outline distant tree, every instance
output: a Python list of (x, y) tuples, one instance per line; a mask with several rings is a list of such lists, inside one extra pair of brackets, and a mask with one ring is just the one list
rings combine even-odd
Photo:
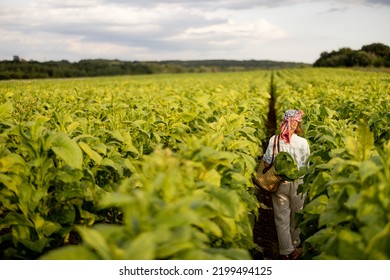
[(364, 51), (368, 53), (372, 53), (380, 57), (385, 57), (390, 54), (390, 47), (381, 43), (375, 43), (368, 45), (364, 45), (361, 50)]
[(77, 62), (70, 62), (66, 60), (56, 61), (40, 62), (32, 60), (28, 61), (21, 59), (16, 55), (13, 61), (0, 61), (0, 80), (9, 79), (51, 78), (69, 77), (83, 77), (102, 76), (125, 75), (134, 75), (164, 73), (205, 72), (240, 71), (258, 69), (268, 69), (298, 67), (306, 67), (311, 65), (301, 63), (249, 60), (245, 61), (227, 60), (208, 60), (186, 61), (159, 61), (153, 62), (106, 60), (102, 59), (84, 60)]
[(312, 65), (315, 67), (353, 67), (357, 66), (362, 67), (372, 66), (379, 67), (385, 66), (386, 67), (390, 67), (390, 47), (380, 43), (376, 43), (372, 44), (363, 46), (360, 50), (353, 50), (350, 48), (341, 48), (337, 51), (327, 52), (322, 52), (319, 59)]
[(370, 65), (371, 64), (371, 60), (370, 56), (367, 52), (363, 51), (357, 51), (351, 56), (351, 60), (352, 60), (354, 66), (359, 66), (366, 67)]

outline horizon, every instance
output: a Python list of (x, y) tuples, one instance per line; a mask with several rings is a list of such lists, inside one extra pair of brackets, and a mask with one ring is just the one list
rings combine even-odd
[(218, 59), (212, 59), (214, 58), (206, 59), (178, 59), (156, 60), (126, 60), (111, 58), (113, 59), (101, 58), (88, 58), (82, 59), (75, 61), (70, 61), (65, 59), (51, 60), (42, 61), (31, 59), (21, 57), (17, 55), (13, 55), (11, 59), (4, 59), (0, 60), (1, 63), (5, 61), (9, 62), (11, 61), (15, 61), (15, 57), (18, 57), (19, 61), (28, 62), (36, 62), (41, 63), (54, 62), (58, 62), (65, 61), (69, 63), (78, 63), (82, 61), (108, 61), (131, 62), (151, 63), (158, 62), (156, 63), (168, 62), (189, 62), (212, 61), (223, 61), (246, 62), (253, 61), (260, 62), (284, 63), (303, 64), (307, 64), (312, 65), (312, 63), (298, 62), (287, 61), (283, 61), (264, 59), (222, 59), (224, 58)]

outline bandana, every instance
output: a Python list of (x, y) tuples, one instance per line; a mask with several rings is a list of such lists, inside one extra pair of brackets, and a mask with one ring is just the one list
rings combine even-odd
[(295, 131), (300, 121), (301, 122), (302, 121), (302, 117), (304, 113), (302, 110), (291, 110), (293, 109), (285, 111), (283, 119), (280, 128), (280, 136), (286, 143), (290, 143), (290, 140), (292, 135)]

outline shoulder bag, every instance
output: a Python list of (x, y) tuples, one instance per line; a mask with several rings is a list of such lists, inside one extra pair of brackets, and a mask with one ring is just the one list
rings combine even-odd
[(280, 142), (280, 136), (276, 134), (275, 139), (273, 146), (272, 158), (271, 163), (268, 167), (265, 167), (265, 163), (263, 159), (261, 160), (256, 174), (253, 178), (253, 182), (259, 187), (266, 191), (271, 192), (276, 192), (282, 180), (282, 179), (277, 173), (273, 164), (275, 156), (275, 150), (277, 145), (278, 151), (279, 153), (280, 149), (280, 145), (279, 140)]

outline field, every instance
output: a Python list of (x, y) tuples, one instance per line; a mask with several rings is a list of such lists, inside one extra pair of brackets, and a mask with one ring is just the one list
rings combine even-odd
[[(389, 124), (390, 74), (337, 69), (294, 69), (288, 70), (201, 74), (187, 74), (53, 80), (10, 81), (0, 83), (0, 259), (252, 259), (258, 247), (253, 238), (253, 228), (262, 207), (251, 179), (270, 133), (270, 114), (275, 112), (278, 125), (285, 108), (299, 108), (305, 111), (304, 130), (311, 147), (310, 169), (301, 190), (308, 192), (308, 200), (299, 218), (304, 244), (304, 259), (390, 259), (390, 159)], [(271, 96), (275, 101), (274, 106), (269, 106)]]

